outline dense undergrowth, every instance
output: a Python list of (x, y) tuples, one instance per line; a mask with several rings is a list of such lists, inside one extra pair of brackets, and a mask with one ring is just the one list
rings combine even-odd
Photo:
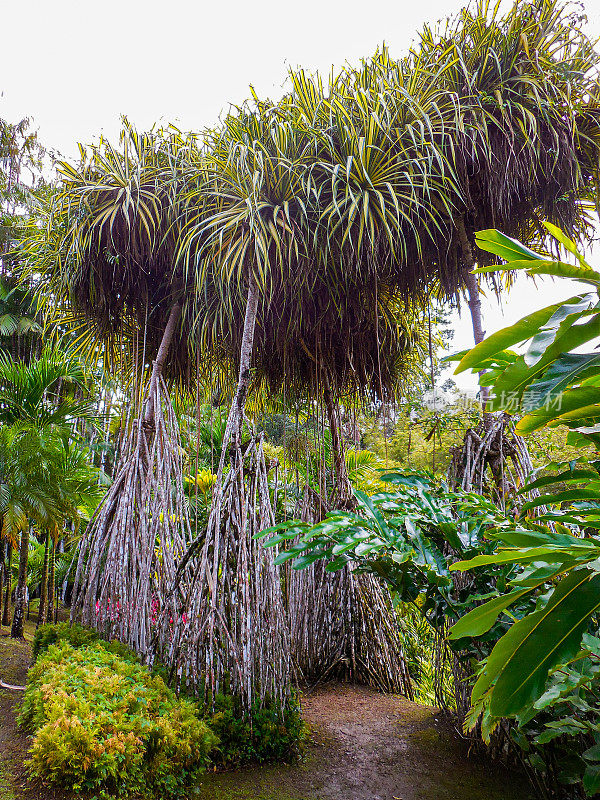
[(190, 787), (208, 766), (229, 767), (251, 762), (294, 760), (301, 753), (305, 732), (298, 704), (294, 698), (285, 710), (271, 704), (254, 707), (248, 719), (243, 716), (235, 698), (220, 694), (216, 709), (209, 711), (191, 699), (176, 696), (166, 684), (159, 670), (151, 671), (140, 663), (137, 655), (120, 643), (103, 641), (96, 632), (81, 626), (62, 624), (40, 626), (32, 643), (36, 663), (29, 671), (26, 690), (19, 716), (19, 724), (34, 734), (28, 765), (30, 774), (49, 784), (80, 790), (98, 791), (105, 797), (137, 796), (166, 798), (186, 797)]
[[(456, 490), (422, 472), (390, 472), (381, 476), (387, 489), (371, 495), (356, 491), (357, 511), (335, 510), (315, 525), (291, 519), (262, 532), (266, 546), (289, 545), (275, 562), (291, 561), (300, 570), (323, 558), (330, 572), (345, 568), (348, 563), (385, 581), (399, 601), (417, 608), (450, 659), (456, 708), (467, 733), (526, 767), (540, 798), (569, 800), (600, 795), (600, 725), (598, 719), (600, 684), (600, 361), (596, 347), (600, 333), (600, 272), (590, 267), (574, 243), (553, 225), (543, 223), (558, 244), (574, 255), (578, 264), (553, 261), (495, 230), (477, 233), (478, 245), (508, 262), (504, 269), (526, 269), (531, 276), (546, 274), (582, 282), (592, 289), (540, 310), (489, 337), (472, 350), (457, 356), (459, 367), (481, 374), (490, 390), (482, 432), (483, 438), (519, 404), (525, 412), (517, 422), (516, 433), (524, 435), (546, 428), (567, 430), (566, 441), (576, 452), (568, 461), (550, 462), (537, 474), (511, 474), (505, 458), (501, 471), (485, 473), (484, 494)], [(436, 664), (434, 680), (446, 675)]]

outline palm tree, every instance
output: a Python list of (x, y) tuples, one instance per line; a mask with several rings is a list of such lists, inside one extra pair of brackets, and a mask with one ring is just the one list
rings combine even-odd
[(77, 443), (65, 441), (58, 450), (56, 463), (57, 471), (52, 488), (54, 505), (57, 513), (46, 528), (45, 537), (44, 563), (42, 572), (40, 602), (40, 609), (38, 615), (38, 624), (43, 624), (48, 616), (51, 621), (54, 608), (56, 559), (56, 549), (58, 542), (64, 534), (67, 523), (72, 523), (76, 531), (84, 519), (88, 522), (105, 492), (103, 475), (91, 464), (90, 451)]
[(15, 606), (11, 636), (22, 637), (26, 598), (26, 585), (29, 548), (30, 524), (34, 521), (41, 526), (49, 526), (60, 514), (69, 499), (64, 492), (64, 461), (62, 454), (73, 435), (73, 427), (76, 420), (91, 415), (90, 402), (73, 397), (70, 387), (84, 388), (85, 376), (80, 363), (75, 359), (57, 351), (46, 350), (39, 359), (28, 365), (14, 362), (7, 356), (0, 354), (0, 430), (3, 436), (0, 474), (4, 489), (2, 500), (3, 536), (10, 541), (19, 536), (19, 570), (15, 598)]
[(13, 358), (18, 358), (22, 355), (27, 357), (31, 357), (31, 352), (27, 354), (25, 347), (29, 343), (32, 351), (35, 338), (39, 339), (42, 329), (36, 318), (36, 314), (31, 294), (27, 289), (11, 280), (6, 279), (0, 280), (0, 338), (8, 341), (9, 345), (8, 349)]
[(26, 603), (26, 586), (29, 551), (30, 525), (33, 520), (42, 524), (47, 521), (53, 510), (50, 478), (52, 470), (48, 468), (48, 461), (43, 450), (43, 442), (41, 434), (27, 426), (17, 425), (0, 427), (0, 485), (2, 489), (0, 508), (2, 519), (2, 537), (12, 545), (19, 548), (18, 582), (15, 592), (15, 604), (11, 636), (22, 637)]

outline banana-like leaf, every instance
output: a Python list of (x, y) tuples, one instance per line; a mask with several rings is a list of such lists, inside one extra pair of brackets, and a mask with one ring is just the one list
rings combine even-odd
[(586, 569), (573, 571), (558, 584), (547, 603), (543, 608), (525, 617), (514, 625), (497, 643), (488, 658), (486, 665), (473, 690), (472, 704), (493, 685), (490, 700), (490, 714), (501, 717), (514, 716), (541, 696), (550, 669), (574, 657), (580, 649), (582, 637), (586, 630), (591, 616), (600, 609), (600, 574)]
[(469, 560), (456, 562), (450, 566), (450, 571), (465, 571), (476, 567), (497, 564), (546, 562), (544, 563), (574, 563), (576, 559), (574, 552), (569, 548), (560, 548), (548, 546), (532, 547), (525, 549), (504, 550), (490, 555), (479, 555)]
[[(570, 415), (581, 410), (584, 415), (590, 417), (600, 415), (600, 394), (596, 387), (582, 388), (573, 388), (556, 397), (554, 401), (525, 415), (517, 424), (517, 432), (521, 435), (525, 435), (540, 429), (553, 422), (564, 418), (565, 423), (568, 419), (579, 419)], [(598, 410), (594, 414), (594, 409)]]
[[(463, 356), (455, 371), (455, 375), (467, 369), (479, 369), (484, 366), (483, 362), (520, 342), (524, 341), (538, 332), (542, 326), (550, 320), (563, 303), (556, 303), (523, 318), (513, 325), (505, 328), (491, 335), (475, 347), (470, 350)], [(570, 299), (568, 303), (574, 302), (579, 298), (577, 296)]]
[(500, 615), (504, 611), (514, 602), (531, 591), (535, 587), (528, 587), (524, 589), (515, 590), (505, 595), (501, 595), (473, 609), (462, 617), (450, 628), (449, 639), (456, 640), (468, 636), (479, 636), (490, 630)]
[(589, 294), (577, 297), (562, 304), (554, 313), (547, 323), (543, 324), (539, 332), (533, 336), (524, 358), (527, 365), (532, 366), (538, 363), (550, 346), (556, 341), (557, 337), (563, 334), (574, 324), (581, 319), (583, 315), (592, 313), (598, 310), (597, 295)]
[(557, 493), (542, 495), (524, 504), (521, 509), (521, 513), (524, 514), (528, 511), (543, 505), (554, 505), (584, 501), (590, 501), (600, 503), (600, 491), (592, 488), (583, 487), (574, 489), (566, 490)]
[(522, 261), (528, 261), (535, 262), (544, 260), (544, 256), (535, 252), (518, 241), (494, 229), (486, 229), (475, 233), (477, 247), (498, 256), (507, 262)]
[(598, 474), (595, 470), (583, 468), (581, 469), (576, 468), (564, 471), (556, 475), (546, 475), (524, 485), (521, 491), (528, 492), (534, 489), (538, 489), (558, 483), (580, 482), (583, 480), (598, 480)]
[(600, 354), (587, 354), (565, 353), (558, 358), (549, 368), (541, 379), (530, 386), (530, 393), (537, 395), (539, 407), (543, 406), (559, 393), (575, 382), (596, 374), (600, 365)]
[(583, 345), (600, 335), (600, 315), (596, 314), (585, 323), (578, 325), (570, 325), (566, 331), (560, 335), (546, 351), (541, 359), (532, 367), (526, 364), (524, 356), (520, 357), (503, 371), (494, 384), (494, 409), (511, 408), (515, 398), (521, 398), (525, 390), (535, 381), (542, 378), (547, 368), (561, 355)]
[(590, 268), (585, 268), (560, 261), (547, 261), (533, 266), (528, 269), (529, 275), (547, 275), (555, 277), (560, 277), (569, 278), (598, 287), (600, 287), (600, 274)]
[[(476, 242), (479, 248), (498, 256), (507, 262), (505, 268), (510, 269), (527, 269), (530, 274), (535, 275), (545, 274), (553, 276), (577, 279), (595, 286), (600, 286), (600, 274), (585, 263), (577, 251), (574, 251), (580, 262), (579, 266), (556, 260), (549, 261), (545, 256), (536, 253), (516, 240), (492, 229), (476, 232)], [(494, 270), (493, 266), (477, 270), (478, 272)], [(562, 235), (561, 243), (572, 242)]]

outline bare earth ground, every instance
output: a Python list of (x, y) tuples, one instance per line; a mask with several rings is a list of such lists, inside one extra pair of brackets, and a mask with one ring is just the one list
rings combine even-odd
[[(295, 766), (270, 765), (217, 774), (208, 774), (190, 794), (190, 800), (528, 800), (532, 797), (526, 781), (513, 774), (508, 774), (475, 757), (467, 758), (466, 748), (445, 718), (434, 709), (416, 705), (401, 698), (382, 695), (364, 687), (333, 684), (303, 696), (303, 713), (311, 731), (305, 761)], [(0, 800), (68, 800), (74, 796), (62, 790), (51, 790), (28, 780), (23, 764), (28, 746), (28, 738), (17, 729), (14, 709), (23, 694), (0, 688)], [(15, 642), (6, 635), (0, 636), (0, 679), (9, 684), (24, 684), (30, 657), (34, 624), (27, 625), (26, 642)]]
[(528, 800), (532, 797), (527, 780), (498, 769), (483, 760), (472, 757), (468, 759), (464, 742), (457, 737), (447, 719), (434, 709), (414, 704), (402, 698), (383, 695), (365, 687), (349, 685), (329, 685), (303, 698), (303, 714), (311, 729), (311, 740), (304, 763), (297, 766), (278, 766), (261, 767), (208, 776), (204, 779), (198, 795), (202, 800)]
[[(23, 696), (21, 692), (0, 688), (0, 800), (60, 800), (65, 800), (72, 797), (70, 793), (60, 790), (54, 791), (28, 779), (24, 765), (29, 745), (29, 738), (16, 727), (16, 707)], [(3, 682), (14, 685), (24, 685), (31, 658), (31, 643), (35, 629), (35, 622), (27, 621), (25, 629), (25, 641), (12, 640), (9, 636), (9, 629), (3, 628), (0, 632), (0, 678)]]

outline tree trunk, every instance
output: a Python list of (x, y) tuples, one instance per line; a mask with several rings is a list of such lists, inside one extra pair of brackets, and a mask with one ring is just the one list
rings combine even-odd
[(19, 554), (19, 565), (18, 580), (15, 595), (15, 605), (11, 633), (11, 638), (23, 638), (24, 623), (27, 603), (26, 590), (27, 573), (29, 552), (29, 544), (30, 530), (27, 524), (21, 532), (21, 536)]
[(284, 706), (288, 702), (291, 678), (289, 631), (283, 602), (281, 573), (274, 565), (274, 552), (253, 539), (255, 534), (274, 523), (275, 517), (263, 448), (264, 434), (251, 435), (247, 443), (241, 444), (245, 406), (251, 380), (251, 366), (261, 288), (251, 271), (248, 277), (246, 307), (240, 344), (237, 386), (229, 409), (205, 536), (195, 539), (180, 562), (171, 594), (184, 588), (183, 602), (175, 629), (166, 607), (158, 621), (159, 635), (169, 648), (166, 660), (175, 678), (202, 693), (207, 707), (214, 707), (216, 696), (225, 687), (240, 699), (242, 713), (246, 719), (254, 702), (264, 704), (268, 697)]
[(51, 538), (50, 563), (49, 585), (48, 594), (48, 608), (47, 621), (50, 623), (56, 622), (56, 615), (58, 608), (56, 600), (56, 539)]
[(236, 446), (240, 444), (243, 416), (250, 380), (250, 370), (259, 297), (259, 288), (254, 275), (250, 271), (247, 300), (240, 352), (240, 360), (237, 389), (231, 405), (224, 435), (217, 479), (214, 487), (219, 487), (222, 478), (226, 455), (232, 438)]
[(331, 437), (332, 458), (335, 483), (332, 494), (331, 507), (348, 508), (354, 506), (354, 497), (352, 488), (349, 478), (345, 458), (344, 445), (341, 430), (338, 405), (335, 401), (329, 386), (325, 386), (324, 397)]
[[(472, 271), (476, 265), (471, 246), (466, 230), (462, 215), (456, 221), (457, 229), (466, 266), (464, 276), (468, 294), (468, 304), (470, 309), (475, 345), (479, 344), (485, 337), (477, 277)], [(498, 439), (498, 445), (489, 455), (487, 459), (500, 495), (500, 503), (504, 505), (508, 491), (508, 485), (504, 467), (504, 460), (502, 443), (505, 432), (502, 432)], [(489, 397), (489, 388), (482, 385), (482, 377), (486, 373), (482, 370), (479, 374), (480, 390), (480, 398), (483, 411), (483, 426), (486, 431), (490, 431), (494, 421), (493, 416), (486, 408)]]
[[(460, 216), (455, 221), (464, 260), (466, 265), (463, 274), (468, 297), (468, 304), (470, 311), (475, 345), (479, 344), (485, 337), (478, 280), (477, 276), (473, 274), (476, 264), (473, 254), (472, 247), (467, 234), (464, 222), (464, 217)], [(488, 388), (481, 385), (481, 379), (484, 373), (480, 371), (480, 393), (481, 403), (484, 410), (488, 397)]]
[(6, 627), (10, 625), (11, 586), (12, 560), (13, 548), (12, 543), (9, 543), (7, 550), (6, 567), (6, 575), (5, 579), (6, 581), (4, 597), (4, 604), (2, 616), (2, 625)]
[(103, 445), (100, 457), (100, 469), (105, 472), (107, 472), (106, 466), (107, 460), (108, 449), (110, 441), (110, 423), (113, 398), (113, 394), (107, 390), (107, 394), (104, 413), (105, 421), (105, 429), (103, 432)]
[(48, 615), (48, 590), (49, 568), (49, 561), (50, 539), (49, 533), (46, 531), (44, 539), (44, 559), (41, 579), (40, 598), (38, 610), (38, 614), (37, 627), (46, 623)]
[(154, 360), (148, 391), (148, 400), (145, 411), (144, 418), (144, 423), (148, 428), (153, 428), (155, 419), (154, 398), (155, 393), (153, 390), (161, 375), (175, 331), (176, 326), (179, 321), (182, 309), (181, 304), (177, 302), (172, 306), (155, 361)]

